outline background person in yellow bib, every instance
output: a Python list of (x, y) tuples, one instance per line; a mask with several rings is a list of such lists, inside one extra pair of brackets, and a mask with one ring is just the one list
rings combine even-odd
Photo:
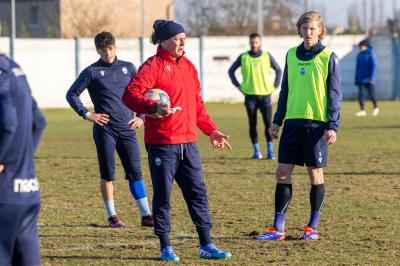
[[(275, 89), (279, 86), (282, 72), (280, 67), (270, 53), (261, 50), (261, 39), (260, 35), (256, 33), (249, 34), (250, 51), (243, 52), (231, 66), (228, 72), (233, 85), (237, 87), (245, 96), (245, 104), (249, 122), (249, 134), (254, 150), (253, 159), (262, 159), (262, 154), (259, 147), (257, 129), (257, 110), (259, 109), (262, 115), (265, 127), (264, 133), (267, 143), (267, 159), (275, 159), (273, 148), (273, 139), (267, 130), (271, 126), (272, 114), (272, 106), (271, 95)], [(235, 72), (240, 66), (243, 79), (241, 85), (235, 77)]]
[(311, 213), (308, 224), (304, 229), (303, 240), (314, 240), (318, 238), (317, 226), (324, 200), (325, 191), (323, 171), (323, 167), (327, 167), (328, 145), (336, 143), (336, 132), (339, 126), (340, 110), (342, 103), (339, 62), (337, 56), (321, 43), (325, 30), (323, 19), (318, 12), (310, 11), (302, 15), (297, 22), (298, 33), (304, 41), (297, 47), (291, 48), (287, 54), (281, 89), (277, 109), (270, 132), (273, 137), (278, 138), (279, 129), (285, 119), (284, 125), (279, 145), (278, 167), (276, 171), (275, 212), (273, 227), (269, 228), (265, 234), (255, 237), (259, 240), (285, 240), (285, 226), (286, 212), (292, 196), (292, 181), (291, 176), (295, 165), (306, 166), (309, 174), (311, 185), (310, 193)]

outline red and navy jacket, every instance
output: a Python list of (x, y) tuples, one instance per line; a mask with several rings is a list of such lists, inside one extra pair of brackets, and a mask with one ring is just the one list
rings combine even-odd
[(178, 144), (198, 141), (198, 134), (196, 128), (197, 125), (205, 135), (210, 135), (217, 127), (207, 113), (203, 100), (200, 95), (200, 84), (197, 71), (194, 66), (184, 55), (176, 60), (170, 56), (169, 52), (163, 49), (159, 45), (156, 55), (152, 56), (140, 67), (138, 72), (130, 81), (125, 90), (122, 100), (129, 108), (138, 113), (151, 113), (150, 106), (157, 102), (144, 96), (147, 91), (153, 88), (158, 88), (163, 90), (169, 95), (171, 102), (171, 107), (181, 107), (182, 109), (171, 115), (157, 119), (147, 117), (145, 120), (145, 143), (150, 144)]

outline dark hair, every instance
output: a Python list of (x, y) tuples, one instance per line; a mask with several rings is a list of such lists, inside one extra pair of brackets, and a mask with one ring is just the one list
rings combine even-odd
[(111, 45), (115, 45), (115, 38), (110, 32), (106, 32), (104, 31), (100, 33), (99, 33), (95, 36), (94, 41), (96, 49), (103, 49)]
[(253, 39), (259, 37), (257, 38), (261, 38), (260, 34), (256, 33), (252, 33), (249, 35), (249, 39)]
[(367, 40), (364, 40), (360, 41), (358, 45), (359, 47), (363, 46), (367, 46), (365, 47), (369, 46), (369, 44)]
[(161, 42), (159, 38), (157, 36), (155, 31), (154, 30), (150, 37), (150, 41), (153, 45), (160, 44)]

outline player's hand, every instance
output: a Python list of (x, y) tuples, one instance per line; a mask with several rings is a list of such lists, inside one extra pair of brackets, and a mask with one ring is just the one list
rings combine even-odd
[(140, 118), (138, 117), (136, 117), (132, 119), (127, 123), (129, 124), (131, 129), (135, 129), (139, 128), (143, 125), (144, 121)]
[(213, 147), (214, 148), (220, 148), (222, 149), (226, 147), (227, 148), (231, 150), (232, 148), (230, 144), (229, 144), (227, 140), (230, 137), (217, 130), (214, 130), (210, 135), (210, 140)]
[(106, 125), (109, 121), (109, 115), (105, 114), (97, 113), (88, 113), (86, 116), (86, 118), (90, 121), (95, 123), (101, 126), (102, 126)]
[(4, 170), (4, 164), (0, 164), (0, 172), (1, 174)]
[(269, 133), (273, 138), (277, 139), (279, 136), (279, 126), (276, 124), (272, 124), (272, 126), (268, 129)]
[(325, 134), (326, 140), (328, 145), (333, 144), (335, 143), (337, 138), (336, 133), (337, 132), (331, 129), (329, 130), (327, 130)]
[(156, 103), (157, 114), (161, 116), (166, 116), (172, 114), (173, 114), (177, 111), (181, 110), (183, 108), (179, 107), (171, 107), (170, 104), (168, 104), (164, 103), (160, 101)]

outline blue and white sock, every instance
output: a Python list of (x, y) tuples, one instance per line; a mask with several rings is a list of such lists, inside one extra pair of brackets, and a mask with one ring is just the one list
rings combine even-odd
[(272, 142), (267, 142), (267, 150), (268, 154), (273, 154), (274, 150), (273, 152), (273, 142), (271, 141)]
[(254, 153), (260, 153), (260, 150), (259, 143), (254, 143), (253, 145)]
[(144, 183), (142, 179), (138, 180), (129, 180), (129, 185), (130, 191), (132, 195), (135, 200), (136, 204), (139, 209), (141, 216), (146, 216), (151, 214), (150, 208), (149, 206), (145, 188)]
[(107, 214), (108, 218), (112, 217), (112, 216), (116, 215), (116, 212), (114, 204), (114, 200), (107, 200), (105, 201), (104, 202), (105, 207)]
[(308, 226), (312, 227), (315, 231), (316, 229), (317, 231), (318, 223), (320, 216), (321, 212), (319, 211), (311, 211), (310, 220), (309, 218)]
[(285, 224), (286, 213), (281, 213), (275, 212), (273, 227), (274, 227), (276, 231), (281, 232), (285, 231), (284, 230)]

